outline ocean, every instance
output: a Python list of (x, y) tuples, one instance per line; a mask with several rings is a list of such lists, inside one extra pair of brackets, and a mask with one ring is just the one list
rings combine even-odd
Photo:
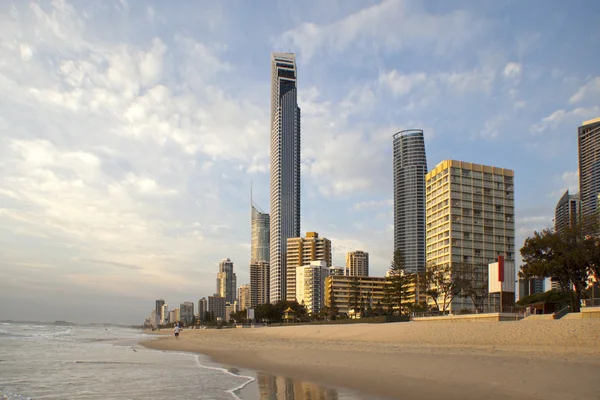
[(149, 337), (139, 330), (110, 326), (68, 326), (51, 324), (2, 322), (0, 326), (0, 399), (22, 400), (29, 399), (141, 399), (286, 400), (364, 400), (374, 398), (343, 389), (328, 388), (315, 384), (253, 371), (221, 366), (203, 355), (149, 350), (137, 343)]

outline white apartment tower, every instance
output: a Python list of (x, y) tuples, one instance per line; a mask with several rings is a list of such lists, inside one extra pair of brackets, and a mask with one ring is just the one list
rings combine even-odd
[(274, 303), (286, 299), (286, 254), (287, 238), (300, 237), (300, 186), (301, 146), (300, 111), (297, 102), (297, 73), (294, 53), (272, 53), (271, 58), (272, 75), (271, 84), (271, 125), (270, 148), (270, 302)]

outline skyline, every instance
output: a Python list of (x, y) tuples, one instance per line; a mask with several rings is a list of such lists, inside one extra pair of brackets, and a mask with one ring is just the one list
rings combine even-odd
[(315, 231), (332, 240), (333, 265), (343, 266), (346, 252), (359, 249), (369, 252), (371, 275), (383, 276), (393, 252), (392, 134), (403, 129), (424, 129), (429, 170), (446, 158), (515, 169), (516, 248), (535, 230), (551, 225), (555, 206), (566, 189), (577, 192), (577, 129), (583, 121), (600, 116), (600, 77), (595, 69), (599, 56), (589, 51), (600, 39), (600, 29), (594, 18), (600, 6), (591, 1), (549, 5), (542, 10), (515, 2), (471, 4), (462, 1), (454, 4), (393, 2), (350, 2), (298, 7), (256, 5), (261, 13), (252, 12), (247, 4), (182, 3), (187, 12), (154, 2), (132, 4), (116, 1), (100, 5), (91, 2), (3, 5), (0, 17), (7, 33), (0, 47), (0, 101), (5, 112), (0, 121), (0, 319), (33, 319), (136, 323), (156, 297), (178, 304), (212, 294), (218, 261), (228, 256), (235, 263), (240, 285), (249, 281), (250, 242), (247, 195), (252, 179), (257, 204), (269, 205), (269, 54), (274, 51), (296, 52), (299, 72), (298, 104), (302, 109), (302, 231)]

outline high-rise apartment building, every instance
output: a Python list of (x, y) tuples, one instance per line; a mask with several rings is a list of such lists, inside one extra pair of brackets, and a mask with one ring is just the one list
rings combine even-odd
[(270, 288), (270, 271), (268, 262), (260, 261), (254, 262), (250, 265), (250, 304), (253, 308), (260, 304), (265, 304), (270, 302), (269, 294)]
[(181, 322), (182, 322), (186, 325), (190, 325), (194, 323), (194, 303), (192, 302), (185, 302), (181, 304), (180, 305), (180, 309), (179, 307)]
[(165, 303), (165, 299), (157, 299), (155, 303), (155, 309), (154, 318), (152, 322), (154, 326), (159, 325), (161, 320), (162, 310)]
[(270, 221), (269, 214), (264, 212), (256, 205), (251, 200), (251, 263), (261, 261), (269, 262), (270, 256), (269, 248), (270, 234)]
[(237, 299), (240, 312), (241, 311), (250, 308), (250, 284), (244, 284), (246, 285), (241, 285), (238, 289), (238, 295)]
[(402, 252), (407, 272), (425, 272), (426, 257), (425, 252), (425, 221), (426, 217), (425, 204), (425, 176), (427, 172), (427, 165), (423, 130), (412, 129), (399, 132), (393, 135), (393, 168), (394, 190), (394, 250)]
[(357, 251), (348, 252), (346, 258), (346, 275), (351, 276), (369, 276), (369, 253), (359, 250), (355, 250)]
[(584, 218), (592, 215), (596, 213), (600, 191), (600, 118), (585, 121), (578, 129), (579, 172), (579, 192), (581, 204), (581, 213)]
[(233, 271), (234, 266), (232, 261), (228, 258), (220, 260), (222, 261), (219, 264), (219, 271), (217, 275), (217, 294), (220, 296), (225, 298), (227, 302), (233, 303), (236, 298), (236, 275)]
[(308, 264), (295, 269), (296, 276), (295, 283), (295, 291), (298, 302), (304, 305), (309, 314), (318, 314), (324, 306), (325, 280), (328, 276), (329, 270), (327, 263), (322, 261), (312, 261)]
[(166, 304), (164, 304), (161, 309), (160, 320), (160, 324), (164, 324), (168, 323), (168, 315), (169, 317), (168, 305)]
[[(514, 174), (512, 170), (452, 160), (447, 160), (440, 163), (426, 175), (427, 239), (427, 265), (449, 265), (452, 270), (467, 273), (475, 288), (487, 289), (488, 264), (496, 262), (499, 255), (503, 255), (506, 262), (515, 262), (514, 204)], [(464, 308), (472, 309), (473, 305), (469, 299), (460, 297), (453, 300), (450, 309), (457, 310)]]
[(270, 301), (274, 303), (286, 298), (286, 254), (287, 238), (300, 237), (300, 209), (301, 203), (300, 188), (301, 148), (300, 109), (297, 103), (297, 80), (295, 55), (291, 53), (273, 53), (271, 57), (272, 70), (271, 89), (271, 132), (270, 155)]
[(579, 194), (570, 195), (568, 189), (560, 199), (555, 209), (555, 230), (559, 232), (567, 227), (571, 227), (580, 222), (581, 214), (581, 210)]
[(208, 306), (207, 299), (203, 296), (198, 302), (198, 317), (200, 321), (204, 321)]
[(213, 296), (208, 296), (207, 312), (213, 313), (215, 318), (219, 318), (225, 322), (226, 316), (226, 299), (216, 294)]
[(307, 232), (305, 238), (299, 237), (289, 238), (287, 242), (286, 261), (286, 288), (287, 286), (286, 301), (297, 301), (296, 290), (296, 269), (308, 265), (313, 261), (324, 261), (329, 268), (332, 262), (331, 241), (326, 238), (320, 238), (317, 232)]

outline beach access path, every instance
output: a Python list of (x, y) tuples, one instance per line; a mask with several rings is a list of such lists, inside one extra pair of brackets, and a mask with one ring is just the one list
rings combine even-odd
[(202, 353), (223, 364), (247, 368), (334, 387), (344, 387), (392, 399), (546, 399), (600, 399), (600, 319), (573, 319), (505, 322), (412, 322), (380, 324), (325, 325), (289, 326), (264, 328), (183, 330), (181, 340), (175, 341), (170, 330), (163, 333), (171, 335), (142, 343), (149, 348)]

